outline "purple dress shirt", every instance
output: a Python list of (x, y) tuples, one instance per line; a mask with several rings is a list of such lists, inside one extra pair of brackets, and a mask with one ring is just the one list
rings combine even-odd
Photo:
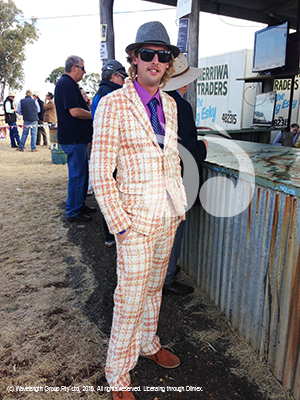
[(159, 89), (157, 92), (154, 97), (147, 91), (135, 80), (134, 83), (135, 88), (141, 100), (144, 105), (150, 120), (151, 122), (151, 113), (149, 108), (148, 103), (152, 98), (156, 98), (158, 100), (157, 109), (157, 114), (162, 130), (163, 136), (165, 133), (165, 128), (164, 130), (165, 124), (165, 120), (161, 101), (159, 93)]

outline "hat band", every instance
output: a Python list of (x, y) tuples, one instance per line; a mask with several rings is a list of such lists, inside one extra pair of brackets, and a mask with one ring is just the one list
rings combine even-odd
[(176, 78), (183, 75), (190, 69), (188, 65), (187, 68), (185, 70), (178, 74), (173, 75), (171, 78), (172, 80), (172, 78)]
[(151, 39), (149, 40), (144, 40), (144, 41), (137, 44), (142, 44), (144, 43), (145, 44), (149, 43), (149, 44), (153, 43), (154, 44), (161, 44), (166, 46), (170, 46), (171, 45), (166, 42), (158, 39), (151, 40)]

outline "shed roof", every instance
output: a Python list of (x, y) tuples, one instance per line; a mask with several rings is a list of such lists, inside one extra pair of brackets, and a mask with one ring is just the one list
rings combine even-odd
[[(291, 28), (297, 29), (297, 20), (299, 0), (239, 0), (198, 0), (200, 3), (200, 11), (237, 18), (273, 25), (278, 24), (282, 22), (289, 21)], [(145, 1), (177, 7), (177, 0), (143, 0)]]

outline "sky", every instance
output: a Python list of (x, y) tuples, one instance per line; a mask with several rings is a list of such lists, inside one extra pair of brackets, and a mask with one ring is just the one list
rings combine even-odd
[[(63, 67), (67, 56), (74, 54), (83, 57), (87, 73), (101, 73), (102, 62), (100, 58), (100, 27), (99, 0), (53, 0), (49, 1), (35, 0), (14, 0), (15, 5), (23, 12), (24, 19), (31, 21), (32, 16), (37, 18), (36, 26), (40, 35), (38, 41), (26, 47), (26, 60), (23, 66), (25, 74), (25, 78), (23, 90), (15, 93), (17, 102), (25, 96), (25, 91), (29, 89), (40, 92), (40, 98), (44, 99), (47, 92), (54, 92), (54, 85), (44, 82), (54, 68)], [(127, 68), (125, 48), (128, 44), (135, 42), (136, 32), (139, 26), (146, 22), (156, 20), (161, 21), (167, 29), (172, 44), (177, 44), (178, 26), (175, 20), (176, 16), (176, 8), (140, 0), (114, 0), (115, 57)], [(200, 12), (199, 54), (200, 58), (217, 55), (243, 49), (253, 49), (255, 31), (262, 29), (265, 25), (252, 22), (209, 14)], [(5, 95), (7, 95), (9, 88), (6, 88)]]

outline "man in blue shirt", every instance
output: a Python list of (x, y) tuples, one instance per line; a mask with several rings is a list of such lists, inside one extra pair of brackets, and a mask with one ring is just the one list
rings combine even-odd
[(68, 188), (68, 194), (66, 204), (66, 216), (68, 221), (82, 223), (93, 221), (87, 214), (96, 212), (96, 208), (92, 208), (85, 205), (85, 200), (87, 195), (88, 179), (88, 144), (92, 139), (92, 116), (88, 106), (82, 95), (77, 83), (81, 80), (85, 72), (84, 62), (80, 57), (74, 56), (69, 56), (65, 63), (65, 72), (56, 84), (55, 93), (54, 97), (58, 120), (58, 128), (57, 132), (58, 142), (67, 156), (68, 169), (69, 173)]
[(24, 151), (25, 145), (30, 128), (31, 130), (31, 152), (37, 152), (36, 146), (36, 142), (38, 125), (38, 113), (40, 112), (40, 108), (38, 102), (32, 98), (32, 91), (27, 89), (25, 98), (20, 101), (17, 108), (17, 112), (19, 115), (23, 115), (23, 131), (21, 139), (18, 150), (20, 151)]

